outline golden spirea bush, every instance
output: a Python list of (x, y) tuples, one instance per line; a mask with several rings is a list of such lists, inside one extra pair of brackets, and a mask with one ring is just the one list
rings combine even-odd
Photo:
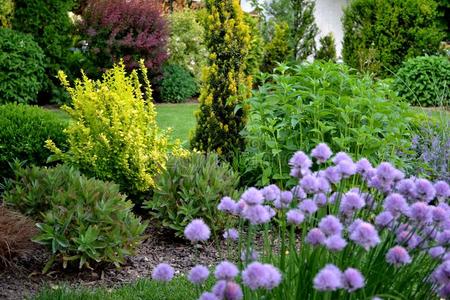
[[(141, 61), (141, 75), (135, 69), (130, 75), (126, 74), (124, 64), (121, 62), (105, 73), (100, 80), (95, 81), (91, 80), (85, 75), (72, 86), (67, 82), (65, 74), (61, 72), (59, 77), (72, 98), (72, 106), (62, 107), (74, 120), (66, 130), (69, 150), (64, 153), (54, 145), (52, 141), (47, 141), (47, 147), (53, 151), (56, 157), (80, 169), (84, 174), (104, 180), (113, 181), (119, 184), (122, 191), (132, 195), (144, 192), (153, 187), (154, 183), (153, 176), (159, 173), (164, 169), (169, 150), (173, 150), (168, 142), (168, 136), (158, 128), (156, 121), (156, 114), (152, 99), (152, 92), (145, 67)], [(146, 87), (143, 94), (139, 80), (139, 76), (144, 79)]]

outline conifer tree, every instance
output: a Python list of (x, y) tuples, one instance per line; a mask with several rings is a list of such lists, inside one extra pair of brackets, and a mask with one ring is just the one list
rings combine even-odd
[(315, 59), (318, 59), (335, 62), (337, 58), (336, 53), (335, 41), (334, 37), (332, 33), (329, 33), (329, 34), (320, 38), (319, 42), (321, 46), (315, 55)]
[(205, 43), (209, 52), (208, 65), (204, 70), (200, 99), (200, 108), (196, 115), (197, 123), (195, 131), (191, 141), (191, 147), (205, 152), (214, 151), (226, 158), (230, 158), (233, 151), (242, 149), (244, 143), (240, 133), (246, 122), (246, 109), (243, 105), (243, 100), (248, 97), (252, 80), (245, 69), (247, 65), (246, 61), (250, 46), (250, 39), (249, 28), (243, 20), (243, 14), (238, 0), (206, 0), (206, 8), (208, 15), (205, 24)]

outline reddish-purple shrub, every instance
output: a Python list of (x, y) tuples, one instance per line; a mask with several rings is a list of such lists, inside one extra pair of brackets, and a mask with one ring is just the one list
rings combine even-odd
[(83, 11), (83, 19), (80, 29), (89, 46), (91, 57), (95, 65), (102, 70), (112, 67), (113, 63), (117, 63), (122, 58), (128, 70), (136, 69), (140, 59), (144, 59), (145, 66), (150, 69), (152, 74), (159, 72), (161, 64), (168, 58), (166, 46), (168, 35), (168, 30), (166, 21), (162, 15), (162, 8), (159, 2), (155, 0), (92, 0)]

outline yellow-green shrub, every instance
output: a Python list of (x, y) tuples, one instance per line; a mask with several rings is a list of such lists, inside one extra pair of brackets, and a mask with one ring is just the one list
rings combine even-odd
[(248, 91), (251, 84), (251, 76), (246, 76), (247, 61), (251, 39), (248, 25), (244, 22), (243, 13), (237, 0), (207, 0), (205, 4), (208, 15), (205, 21), (205, 42), (209, 52), (208, 65), (205, 69), (200, 98), (200, 108), (197, 114), (197, 124), (194, 137), (191, 141), (191, 146), (201, 151), (216, 151), (226, 157), (237, 148), (242, 148), (243, 140), (239, 133), (244, 127), (246, 116), (246, 109), (242, 108), (242, 101), (250, 95)]
[(80, 169), (84, 174), (104, 180), (113, 181), (119, 184), (122, 191), (132, 194), (146, 191), (154, 185), (153, 176), (164, 169), (169, 148), (168, 139), (166, 135), (160, 131), (156, 123), (156, 114), (152, 100), (150, 84), (147, 79), (146, 69), (141, 61), (141, 72), (146, 84), (145, 97), (141, 90), (137, 70), (127, 76), (123, 63), (116, 65), (105, 73), (100, 80), (95, 81), (91, 80), (84, 75), (81, 80), (76, 81), (75, 86), (71, 87), (67, 81), (64, 73), (60, 72), (60, 78), (72, 98), (72, 103), (70, 107), (64, 105), (64, 109), (74, 120), (66, 130), (69, 150), (65, 153), (55, 147), (51, 141), (47, 141), (47, 146), (63, 161)]

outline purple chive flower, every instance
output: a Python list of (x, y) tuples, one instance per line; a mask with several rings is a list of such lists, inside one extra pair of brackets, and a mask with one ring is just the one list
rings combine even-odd
[(309, 199), (304, 199), (298, 206), (299, 208), (304, 214), (309, 215), (314, 214), (318, 209), (317, 205), (313, 200)]
[(409, 215), (411, 219), (417, 222), (424, 224), (430, 223), (432, 219), (432, 211), (431, 206), (427, 205), (426, 203), (420, 202), (416, 202), (410, 206)]
[(450, 261), (448, 260), (446, 261), (445, 261), (440, 265), (439, 265), (433, 273), (433, 279), (440, 284), (446, 284), (450, 283)]
[(450, 212), (448, 211), (447, 211), (441, 207), (434, 207), (432, 206), (432, 220), (438, 223), (443, 223), (448, 220), (450, 219)]
[(226, 284), (224, 292), (224, 299), (229, 300), (238, 300), (243, 299), (243, 293), (241, 288), (240, 285), (235, 282), (231, 281), (228, 281)]
[(341, 162), (344, 161), (348, 161), (353, 162), (352, 158), (347, 154), (344, 152), (338, 152), (332, 160), (335, 165), (337, 165)]
[(365, 222), (360, 222), (351, 233), (350, 235), (350, 239), (356, 243), (361, 246), (366, 250), (368, 250), (373, 247), (380, 243), (380, 239), (377, 231), (372, 224)]
[(342, 176), (337, 166), (331, 166), (326, 169), (325, 170), (325, 176), (328, 181), (335, 184), (339, 182), (342, 178)]
[(312, 161), (310, 159), (304, 152), (300, 151), (299, 151), (295, 153), (289, 161), (289, 165), (292, 167), (299, 168), (305, 170), (309, 169), (312, 165)]
[(328, 181), (325, 177), (318, 177), (317, 180), (317, 191), (323, 193), (327, 193), (331, 191), (331, 189), (330, 185)]
[(174, 275), (174, 269), (169, 265), (165, 263), (161, 263), (156, 266), (152, 272), (152, 279), (157, 281), (166, 282), (171, 281)]
[(415, 183), (416, 185), (416, 196), (418, 200), (423, 201), (429, 202), (433, 200), (436, 194), (435, 188), (434, 187), (431, 182), (425, 179), (417, 179)]
[(248, 251), (244, 249), (241, 253), (241, 261), (246, 262), (254, 261), (258, 260), (259, 256), (259, 253), (256, 251), (252, 249), (248, 249), (250, 250)]
[(450, 296), (450, 283), (448, 283), (444, 285), (440, 288), (439, 292), (439, 296), (443, 299), (448, 299)]
[(263, 287), (268, 290), (271, 290), (276, 287), (281, 283), (282, 277), (282, 276), (280, 272), (277, 268), (270, 264), (264, 264), (265, 270), (266, 270), (267, 278)]
[(304, 220), (304, 216), (302, 212), (298, 209), (291, 209), (291, 210), (287, 212), (286, 216), (287, 218), (287, 222), (291, 224), (297, 225), (301, 224)]
[(215, 285), (214, 285), (212, 289), (212, 293), (219, 299), (223, 299), (225, 296), (225, 292), (227, 281), (225, 280), (221, 280), (217, 281)]
[(262, 192), (257, 189), (253, 187), (252, 187), (248, 189), (242, 194), (241, 199), (248, 205), (255, 205), (262, 204), (264, 200), (264, 196), (263, 196)]
[(312, 175), (305, 175), (300, 181), (300, 185), (305, 192), (308, 193), (315, 193), (317, 190), (318, 186), (318, 182), (316, 177)]
[(335, 235), (340, 235), (344, 226), (341, 223), (336, 217), (332, 215), (328, 215), (328, 216), (322, 218), (320, 222), (319, 223), (319, 227), (322, 232), (326, 235), (328, 236)]
[(434, 184), (434, 188), (436, 193), (436, 197), (441, 201), (444, 201), (450, 197), (450, 188), (448, 184), (446, 182), (442, 181), (439, 181)]
[(324, 267), (324, 268), (320, 270), (313, 280), (314, 288), (320, 291), (334, 291), (338, 289), (343, 287), (342, 278), (342, 273), (336, 266), (329, 264)]
[(401, 179), (397, 184), (396, 188), (399, 193), (403, 195), (406, 199), (411, 200), (416, 198), (416, 186), (413, 180), (411, 179)]
[(367, 159), (363, 158), (356, 163), (356, 172), (363, 176), (363, 177), (370, 172), (373, 168), (371, 164)]
[(200, 296), (199, 300), (219, 300), (219, 298), (213, 293), (209, 292), (205, 292)]
[(394, 246), (393, 248), (389, 249), (389, 250), (386, 255), (386, 261), (391, 264), (395, 266), (405, 265), (411, 263), (411, 258), (408, 253), (406, 249), (400, 246)]
[(359, 270), (352, 268), (348, 268), (344, 271), (342, 280), (343, 282), (343, 286), (348, 292), (352, 292), (359, 289), (364, 287), (365, 285), (365, 279)]
[(209, 271), (208, 268), (202, 265), (197, 265), (191, 269), (188, 276), (188, 280), (192, 283), (195, 284), (201, 284), (207, 279), (209, 275)]
[(437, 247), (433, 247), (428, 250), (428, 254), (433, 258), (437, 258), (443, 255), (446, 251), (444, 247), (440, 246), (435, 246)]
[(313, 200), (319, 208), (320, 207), (325, 206), (327, 203), (327, 196), (323, 193), (318, 193), (313, 196)]
[(292, 192), (288, 191), (282, 191), (280, 195), (280, 202), (284, 204), (284, 205), (288, 205), (292, 202), (293, 196)]
[(266, 285), (267, 280), (266, 267), (262, 264), (258, 262), (253, 262), (247, 266), (242, 273), (242, 280), (244, 284), (252, 290), (257, 290), (255, 289), (261, 288)]
[(236, 202), (229, 197), (223, 197), (220, 202), (217, 209), (223, 212), (234, 214), (236, 210)]
[(275, 216), (276, 215), (276, 211), (270, 206), (268, 205), (264, 205), (264, 206), (268, 212), (269, 216), (269, 218), (271, 218)]
[(312, 228), (308, 233), (306, 237), (306, 242), (314, 246), (321, 245), (325, 243), (326, 238), (324, 233), (318, 228)]
[(331, 149), (329, 148), (327, 144), (323, 143), (320, 143), (312, 150), (311, 155), (312, 157), (316, 158), (316, 159), (319, 164), (325, 162), (331, 157), (332, 153)]
[(239, 232), (234, 228), (226, 229), (223, 235), (224, 239), (229, 239), (234, 241), (238, 240), (239, 236)]
[(396, 170), (390, 163), (386, 162), (382, 162), (376, 169), (376, 173), (375, 173), (378, 179), (381, 180), (382, 183), (387, 183), (393, 181), (395, 176)]
[(243, 212), (247, 205), (244, 200), (241, 199), (236, 203), (235, 210), (234, 214), (238, 216), (241, 216)]
[(274, 201), (280, 197), (280, 194), (281, 192), (277, 185), (272, 184), (272, 185), (267, 186), (262, 189), (261, 192), (262, 193), (265, 200), (270, 202)]
[(343, 197), (341, 202), (340, 205), (340, 212), (346, 215), (350, 215), (354, 212), (364, 207), (365, 206), (365, 202), (359, 194), (354, 192), (347, 192)]
[(214, 276), (215, 274), (216, 279), (221, 280), (231, 280), (235, 278), (238, 275), (239, 271), (237, 267), (232, 263), (227, 261), (222, 261), (218, 266), (217, 264), (215, 271)]
[(255, 225), (267, 223), (270, 219), (270, 215), (268, 210), (264, 206), (260, 205), (251, 205), (244, 208), (243, 215), (247, 220), (249, 220), (251, 224)]
[(355, 174), (356, 172), (356, 166), (352, 161), (348, 160), (341, 160), (337, 166), (338, 170), (343, 178), (347, 178)]
[(450, 230), (445, 230), (437, 234), (436, 240), (438, 244), (438, 245), (443, 246), (449, 246), (450, 244)]
[(209, 228), (204, 222), (202, 219), (193, 219), (187, 226), (184, 231), (184, 234), (186, 238), (192, 242), (194, 242), (205, 241), (209, 239), (211, 233)]
[(365, 221), (361, 220), (363, 219), (357, 218), (359, 219), (356, 219), (348, 226), (347, 231), (350, 233), (352, 233), (357, 227), (358, 226)]
[(381, 227), (382, 228), (388, 227), (394, 219), (394, 216), (388, 211), (384, 211), (382, 212), (376, 216), (375, 220), (375, 224)]
[(386, 197), (384, 201), (383, 206), (387, 212), (388, 211), (393, 214), (392, 215), (396, 216), (400, 214), (407, 214), (409, 209), (408, 205), (404, 197), (401, 195), (397, 193), (393, 193)]
[(292, 189), (291, 191), (294, 197), (296, 197), (298, 199), (305, 199), (307, 196), (303, 189), (298, 185), (293, 188)]
[(336, 252), (339, 251), (343, 250), (347, 244), (346, 240), (344, 239), (339, 235), (332, 235), (325, 240), (325, 245), (328, 250)]

